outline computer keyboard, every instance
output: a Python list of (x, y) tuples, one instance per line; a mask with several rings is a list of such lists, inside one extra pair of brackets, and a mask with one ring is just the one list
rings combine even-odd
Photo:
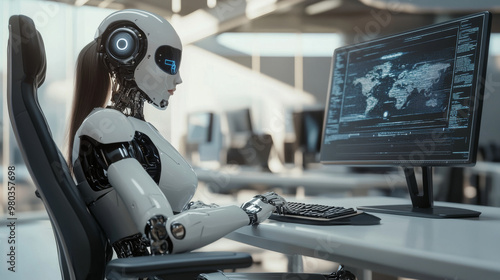
[(354, 215), (358, 213), (355, 209), (336, 206), (315, 204), (310, 204), (298, 202), (287, 202), (287, 207), (282, 209), (281, 208), (281, 213), (276, 212), (273, 214), (285, 216), (290, 216), (298, 218), (312, 219), (325, 220), (331, 220)]

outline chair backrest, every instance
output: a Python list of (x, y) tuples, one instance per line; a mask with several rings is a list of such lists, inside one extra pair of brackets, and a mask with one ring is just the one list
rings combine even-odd
[(93, 217), (88, 211), (74, 183), (65, 160), (57, 146), (54, 142), (47, 123), (38, 103), (37, 91), (44, 81), (46, 69), (46, 59), (43, 41), (32, 20), (28, 17), (21, 15), (15, 15), (9, 19), (8, 74), (8, 107), (11, 123), (22, 155), (51, 220), (58, 246), (59, 258), (63, 279), (104, 279), (105, 267), (110, 258), (110, 246)]

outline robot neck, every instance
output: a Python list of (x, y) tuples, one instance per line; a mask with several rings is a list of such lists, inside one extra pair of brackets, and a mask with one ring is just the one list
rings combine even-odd
[(142, 92), (138, 89), (136, 85), (114, 85), (112, 92), (111, 104), (109, 107), (117, 110), (128, 116), (131, 116), (144, 121), (144, 115), (143, 111), (145, 98)]

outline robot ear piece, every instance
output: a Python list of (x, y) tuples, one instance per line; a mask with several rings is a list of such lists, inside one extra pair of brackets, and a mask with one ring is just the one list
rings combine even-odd
[(104, 44), (105, 51), (113, 62), (113, 59), (117, 65), (122, 66), (134, 64), (137, 57), (143, 47), (141, 40), (142, 35), (134, 28), (130, 27), (121, 27), (112, 31), (107, 38)]

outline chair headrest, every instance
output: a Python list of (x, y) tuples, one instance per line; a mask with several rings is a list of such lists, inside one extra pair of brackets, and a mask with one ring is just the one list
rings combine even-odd
[(37, 87), (41, 86), (45, 80), (46, 68), (46, 57), (43, 39), (36, 28), (32, 19), (23, 15), (15, 15), (10, 18), (9, 22), (12, 26), (16, 26), (18, 22), (19, 29), (15, 28), (12, 28), (13, 36), (13, 41), (10, 46), (12, 53), (17, 55), (21, 52), (23, 67), (23, 71), (25, 74), (28, 82), (32, 82)]

